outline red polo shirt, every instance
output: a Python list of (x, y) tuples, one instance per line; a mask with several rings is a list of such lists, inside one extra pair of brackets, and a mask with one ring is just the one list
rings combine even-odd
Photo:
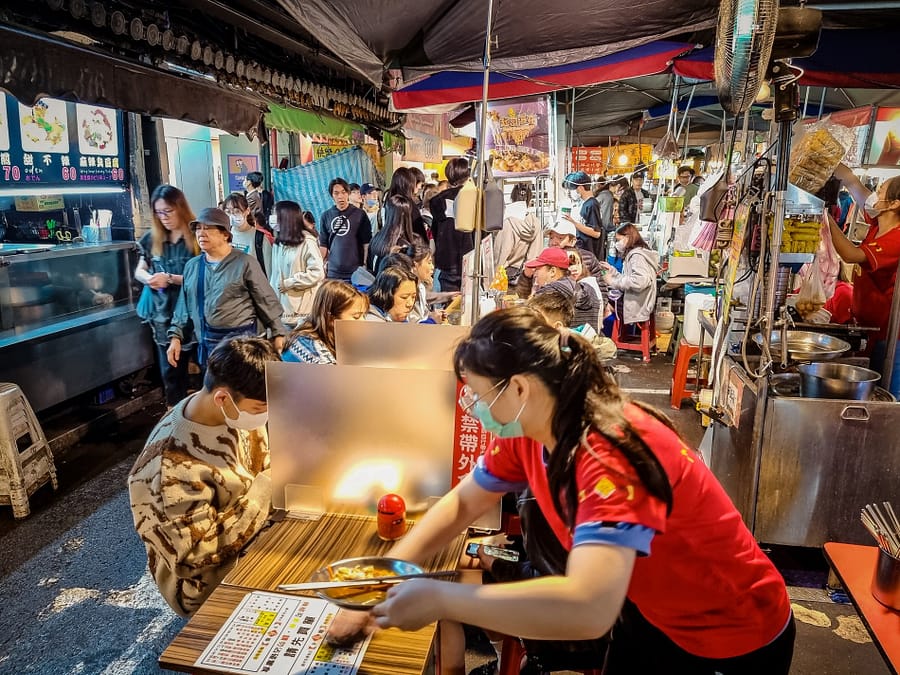
[(618, 450), (595, 431), (588, 433), (577, 454), (576, 471), (579, 499), (574, 531), (570, 532), (553, 507), (542, 444), (527, 438), (497, 439), (481, 459), (474, 476), (479, 485), (494, 492), (530, 486), (545, 517), (564, 546), (610, 544), (634, 548), (638, 553), (627, 595), (648, 620), (689, 653), (706, 658), (732, 658), (761, 648), (778, 636), (790, 618), (790, 607), (784, 580), (754, 540), (726, 493), (699, 456), (685, 446), (675, 432), (630, 403), (625, 415), (662, 464), (673, 490), (673, 511), (667, 515), (665, 504), (647, 493), (631, 465)]
[(870, 227), (860, 247), (867, 259), (860, 264), (861, 273), (854, 279), (852, 310), (854, 318), (862, 326), (880, 328), (879, 332), (871, 336), (869, 341), (870, 349), (878, 340), (885, 340), (891, 309), (893, 292), (900, 255), (900, 227), (896, 227), (878, 237), (878, 227), (867, 217)]

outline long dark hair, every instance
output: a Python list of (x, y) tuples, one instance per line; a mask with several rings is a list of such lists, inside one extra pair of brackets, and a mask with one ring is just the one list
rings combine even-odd
[(368, 311), (368, 297), (363, 293), (350, 284), (339, 280), (326, 280), (321, 284), (316, 293), (310, 313), (302, 324), (298, 325), (296, 329), (291, 333), (287, 342), (286, 349), (301, 335), (307, 335), (321, 340), (334, 355), (335, 352), (334, 323), (337, 317), (351, 306), (353, 302), (360, 299), (364, 300)]
[[(532, 308), (518, 307), (492, 312), (481, 319), (454, 352), (454, 370), (460, 379), (464, 373), (472, 373), (500, 382), (518, 374), (533, 374), (541, 380), (555, 399), (551, 430), (558, 443), (550, 455), (548, 470), (549, 487), (558, 513), (569, 526), (573, 526), (578, 504), (578, 493), (575, 468), (583, 436), (589, 429), (596, 431), (621, 452), (633, 467), (647, 491), (665, 503), (670, 511), (672, 504), (672, 488), (661, 463), (625, 417), (624, 408), (628, 400), (602, 365), (592, 345), (580, 336), (569, 334), (564, 343), (560, 333), (549, 325)], [(634, 403), (671, 428), (671, 424), (665, 416), (651, 408)]]
[(276, 243), (292, 246), (299, 246), (303, 241), (306, 232), (316, 237), (316, 230), (305, 221), (301, 206), (297, 202), (284, 200), (277, 202), (274, 207), (279, 228)]
[(387, 197), (385, 208), (385, 224), (373, 237), (369, 247), (370, 253), (369, 267), (374, 270), (380, 267), (379, 261), (390, 254), (396, 246), (406, 247), (416, 242), (417, 238), (413, 232), (413, 202), (409, 197), (397, 194)]

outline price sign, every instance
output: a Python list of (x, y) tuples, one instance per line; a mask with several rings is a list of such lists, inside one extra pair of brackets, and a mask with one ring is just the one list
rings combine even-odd
[(101, 106), (78, 104), (47, 98), (39, 99), (33, 106), (23, 105), (7, 94), (0, 101), (0, 185), (10, 186), (17, 185), (51, 188), (65, 186), (117, 186), (127, 181), (122, 111)]

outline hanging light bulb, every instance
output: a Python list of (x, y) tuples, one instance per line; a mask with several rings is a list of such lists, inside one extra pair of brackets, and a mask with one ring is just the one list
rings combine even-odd
[(628, 163), (629, 159), (627, 155), (628, 154), (623, 153), (618, 156), (617, 162), (619, 166), (626, 166)]

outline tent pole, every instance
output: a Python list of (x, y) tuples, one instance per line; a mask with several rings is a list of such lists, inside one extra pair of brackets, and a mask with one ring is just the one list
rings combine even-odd
[(491, 34), (493, 16), (494, 0), (488, 0), (488, 6), (483, 63), (484, 69), (476, 163), (478, 174), (478, 204), (474, 235), (472, 295), (472, 318), (473, 324), (477, 322), (480, 316), (480, 304), (481, 282), (483, 273), (482, 266), (481, 246), (484, 221), (484, 190), (487, 181), (485, 168), (486, 154), (485, 150), (486, 140), (487, 112), (492, 39)]

